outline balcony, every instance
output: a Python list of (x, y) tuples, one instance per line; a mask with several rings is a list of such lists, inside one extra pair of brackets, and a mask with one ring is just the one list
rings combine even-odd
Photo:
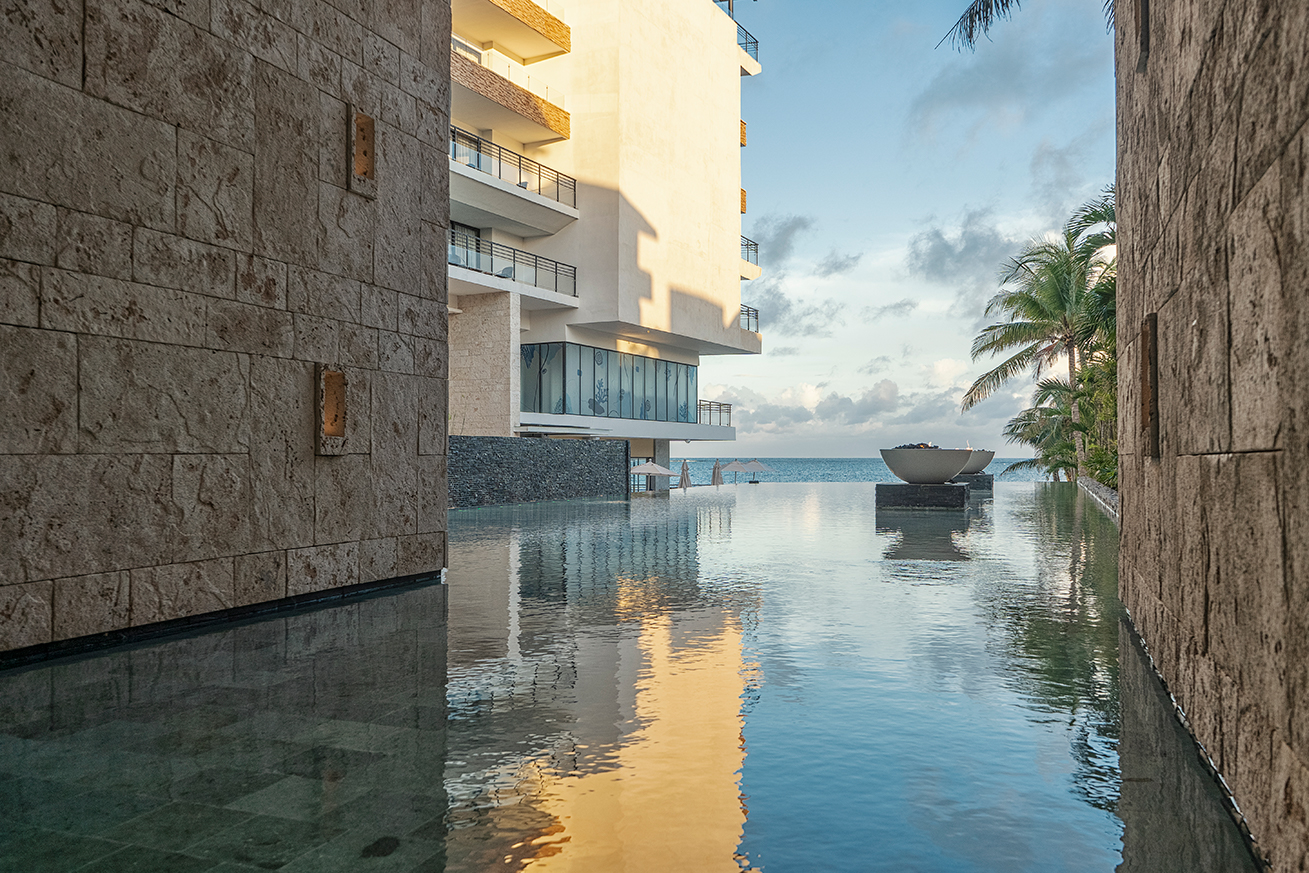
[[(737, 43), (743, 55), (741, 62), (741, 76), (756, 75), (762, 71), (759, 62), (759, 50), (758, 41), (737, 21)], [(734, 12), (735, 0), (714, 0), (715, 4), (735, 21), (735, 16)]]
[(562, 106), (563, 98), (547, 85), (541, 77), (533, 77), (521, 66), (490, 50), (482, 51), (464, 39), (452, 36), (451, 67), (451, 117), (480, 130), (495, 129), (520, 142), (532, 144), (541, 144), (570, 138), (570, 115)]
[(702, 400), (697, 400), (697, 420), (699, 424), (715, 426), (732, 426), (731, 420), (732, 408), (731, 404)]
[(448, 258), (451, 294), (456, 296), (501, 291), (513, 291), (524, 295), (523, 306), (529, 309), (554, 308), (575, 308), (576, 304), (560, 302), (560, 297), (576, 298), (576, 268), (535, 254), (451, 230), (448, 239)]
[(451, 219), (458, 223), (484, 228), (493, 227), (524, 238), (539, 237), (556, 233), (580, 216), (576, 208), (576, 180), (517, 153), (456, 127), (452, 127), (449, 146)]
[(566, 53), (571, 50), (571, 30), (559, 17), (531, 0), (451, 0), (451, 17), (455, 30), (483, 46), (492, 45), (499, 51), (527, 64)]
[(741, 235), (741, 250), (740, 279), (751, 280), (758, 278), (761, 274), (759, 263), (758, 243)]
[(740, 311), (740, 328), (755, 334), (759, 333), (759, 315), (758, 310), (741, 304)]

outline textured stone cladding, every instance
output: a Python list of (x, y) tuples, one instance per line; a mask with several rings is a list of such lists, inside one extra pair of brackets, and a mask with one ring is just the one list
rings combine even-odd
[(620, 440), (583, 440), (470, 436), (451, 435), (449, 439), (449, 505), (454, 508), (592, 497), (626, 498), (628, 491), (628, 442)]
[[(284, 0), (252, 4), (239, 0), (17, 0), (0, 17), (0, 508), (0, 649), (7, 650), (441, 568), (445, 561), (446, 279), (449, 4), (440, 0)], [(318, 366), (346, 374), (344, 454), (316, 455)], [(350, 140), (354, 110), (375, 119), (374, 188), (351, 191)]]
[[(1309, 870), (1309, 125), (1309, 5), (1301, 0), (1180, 0), (1168, 3), (1119, 3), (1116, 17), (1119, 261), (1121, 591), (1132, 617), (1197, 734), (1226, 780), (1275, 871)], [(1142, 414), (1142, 323), (1157, 312), (1159, 455), (1151, 458)]]
[(490, 0), (494, 4), (528, 25), (560, 47), (564, 52), (571, 51), (571, 29), (554, 15), (531, 0)]
[(453, 81), (553, 131), (563, 138), (568, 138), (570, 134), (570, 115), (567, 111), (513, 83), (459, 53), (452, 53), (450, 60)]

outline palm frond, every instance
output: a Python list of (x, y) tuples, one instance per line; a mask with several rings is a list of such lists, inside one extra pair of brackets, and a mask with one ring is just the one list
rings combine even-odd
[(942, 38), (937, 47), (948, 42), (956, 49), (973, 49), (979, 39), (987, 34), (992, 26), (999, 20), (1009, 18), (1012, 11), (1020, 8), (1020, 0), (972, 0), (962, 15), (947, 34)]
[(988, 397), (1005, 382), (1031, 367), (1038, 351), (1035, 347), (1028, 347), (1006, 360), (996, 367), (980, 376), (966, 392), (961, 403), (961, 412), (970, 409)]

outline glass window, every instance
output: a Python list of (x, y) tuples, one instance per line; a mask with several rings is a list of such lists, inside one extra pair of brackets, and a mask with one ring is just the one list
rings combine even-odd
[(608, 417), (620, 417), (620, 375), (619, 352), (607, 352), (608, 362), (608, 382), (609, 390)]
[(686, 365), (680, 363), (675, 365), (675, 376), (677, 403), (677, 407), (675, 419), (679, 422), (687, 422), (686, 390), (686, 383), (687, 369)]
[(629, 419), (633, 418), (633, 404), (634, 356), (630, 354), (619, 354), (620, 373), (620, 416)]
[(646, 394), (645, 373), (649, 360), (641, 356), (633, 356), (633, 412), (632, 417), (636, 419), (646, 419), (645, 400)]
[(579, 414), (596, 415), (595, 389), (595, 360), (594, 351), (588, 347), (579, 347), (579, 396), (582, 404), (579, 408)]
[(691, 412), (690, 413), (689, 421), (694, 422), (698, 422), (698, 367), (694, 366), (688, 366), (688, 399)]
[(609, 399), (609, 352), (599, 349), (594, 349), (595, 375), (593, 405), (593, 415), (604, 416), (608, 415)]
[(670, 379), (671, 375), (666, 361), (658, 360), (655, 364), (657, 395), (655, 420), (662, 421), (668, 421), (669, 403), (669, 394), (671, 386)]
[(558, 414), (563, 413), (563, 365), (562, 344), (558, 343), (539, 344), (539, 353), (541, 372), (541, 396), (539, 404), (540, 411)]
[(648, 358), (643, 359), (645, 374), (645, 399), (642, 418), (646, 420), (654, 420), (657, 396), (655, 360)]
[(536, 344), (522, 344), (520, 348), (520, 391), (521, 397), (520, 410), (526, 412), (539, 412), (539, 388), (537, 354), (538, 350)]
[(564, 412), (568, 414), (579, 414), (582, 410), (579, 398), (580, 375), (579, 346), (568, 342), (565, 346), (564, 382)]

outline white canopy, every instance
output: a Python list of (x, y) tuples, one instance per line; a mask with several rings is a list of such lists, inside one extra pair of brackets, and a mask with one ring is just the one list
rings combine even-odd
[(678, 474), (667, 468), (652, 462), (647, 462), (630, 468), (629, 473), (633, 475), (677, 476)]
[(743, 472), (762, 473), (775, 472), (773, 469), (768, 467), (756, 459), (753, 459), (743, 466)]
[(738, 460), (735, 460), (722, 468), (722, 472), (732, 472), (736, 473), (745, 472), (750, 472), (750, 469), (748, 468)]

